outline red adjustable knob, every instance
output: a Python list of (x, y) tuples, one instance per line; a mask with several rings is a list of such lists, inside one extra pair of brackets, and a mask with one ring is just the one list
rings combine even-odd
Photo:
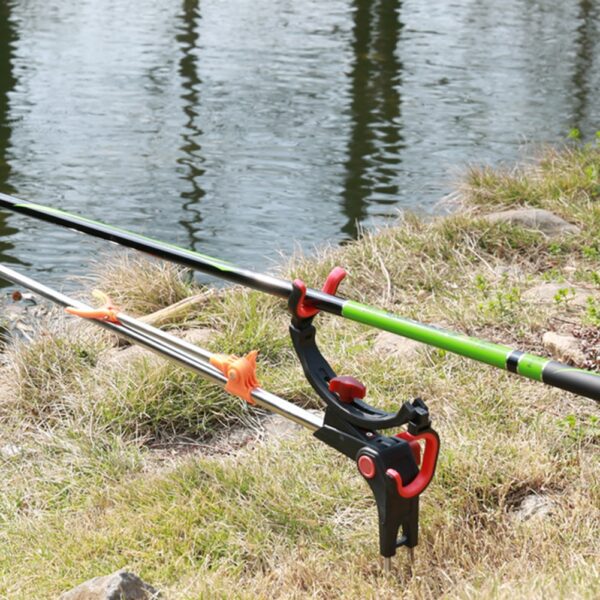
[(363, 455), (358, 459), (357, 463), (359, 471), (366, 479), (371, 479), (375, 477), (376, 473), (376, 466), (374, 460), (369, 456)]
[(365, 397), (367, 391), (365, 386), (355, 378), (350, 376), (339, 376), (329, 380), (329, 390), (337, 394), (342, 402), (346, 403), (350, 403), (356, 398), (361, 399)]

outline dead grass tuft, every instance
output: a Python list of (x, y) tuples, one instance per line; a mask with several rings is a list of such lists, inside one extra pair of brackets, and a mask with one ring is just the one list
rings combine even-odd
[(117, 305), (133, 315), (142, 315), (149, 314), (182, 300), (193, 294), (194, 288), (191, 282), (191, 274), (186, 270), (176, 265), (128, 251), (120, 251), (116, 257), (113, 253), (95, 265), (92, 281), (94, 287), (108, 294)]

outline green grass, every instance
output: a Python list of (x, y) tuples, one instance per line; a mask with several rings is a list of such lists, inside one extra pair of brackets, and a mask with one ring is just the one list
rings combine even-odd
[[(383, 356), (373, 348), (379, 332), (323, 314), (318, 317), (320, 347), (336, 369), (364, 380), (371, 403), (390, 409), (419, 394), (427, 401), (443, 443), (436, 478), (422, 498), (420, 543), (412, 571), (402, 550), (393, 576), (382, 575), (377, 558), (376, 514), (368, 490), (352, 463), (301, 431), (281, 440), (261, 440), (257, 412), (194, 375), (135, 349), (116, 347), (113, 338), (88, 325), (53, 316), (31, 343), (11, 348), (0, 374), (0, 445), (19, 449), (8, 457), (0, 453), (0, 598), (53, 598), (86, 579), (125, 567), (134, 571), (171, 598), (592, 598), (600, 585), (600, 425), (600, 412), (594, 403), (425, 346), (409, 360)], [(471, 169), (461, 186), (462, 206), (457, 214), (429, 222), (407, 214), (396, 226), (366, 234), (359, 242), (322, 250), (317, 259), (295, 256), (280, 272), (317, 286), (337, 263), (349, 270), (340, 294), (414, 318), (546, 355), (541, 338), (547, 329), (568, 333), (593, 324), (594, 308), (573, 305), (567, 292), (545, 306), (526, 300), (525, 291), (544, 282), (558, 282), (565, 290), (584, 285), (595, 306), (600, 305), (598, 147), (575, 145), (563, 150), (549, 150), (534, 163), (511, 171)], [(263, 387), (306, 406), (319, 406), (294, 356), (287, 335), (288, 318), (283, 302), (251, 291), (235, 288), (206, 295), (180, 327), (207, 327), (216, 332), (209, 345), (212, 350), (239, 354), (260, 349), (258, 375)], [(110, 270), (92, 282), (133, 314), (146, 314), (201, 291), (181, 269), (139, 259), (110, 260)], [(543, 207), (578, 225), (582, 233), (557, 240), (512, 225), (491, 225), (480, 218), (484, 213), (517, 205)], [(532, 494), (544, 497), (551, 507), (549, 514), (521, 519), (521, 501)]]

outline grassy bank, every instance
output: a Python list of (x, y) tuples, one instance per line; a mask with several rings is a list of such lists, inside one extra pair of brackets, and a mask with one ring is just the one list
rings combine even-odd
[[(0, 375), (0, 422), (2, 477), (0, 481), (0, 595), (9, 598), (51, 598), (89, 578), (126, 567), (162, 590), (167, 598), (427, 598), (536, 597), (593, 598), (600, 587), (600, 412), (594, 403), (425, 346), (409, 357), (381, 352), (379, 332), (325, 315), (319, 316), (320, 347), (336, 369), (364, 380), (372, 404), (391, 409), (412, 395), (426, 398), (443, 444), (436, 478), (423, 497), (421, 539), (412, 571), (402, 551), (395, 562), (399, 570), (390, 578), (380, 574), (377, 558), (376, 515), (367, 488), (352, 464), (299, 430), (282, 439), (264, 436), (258, 414), (199, 378), (136, 349), (116, 347), (112, 337), (59, 315), (41, 326), (33, 342), (10, 349)], [(600, 320), (600, 149), (596, 146), (575, 146), (545, 153), (530, 165), (514, 170), (471, 169), (459, 188), (460, 207), (453, 216), (427, 221), (408, 215), (395, 225), (340, 248), (325, 249), (317, 260), (294, 259), (281, 272), (318, 283), (338, 263), (350, 272), (341, 294), (423, 321), (548, 355), (542, 335), (550, 330), (580, 339), (583, 366), (594, 366), (599, 352), (593, 342)], [(238, 354), (260, 349), (259, 378), (263, 387), (308, 407), (318, 406), (287, 340), (287, 317), (281, 301), (235, 287), (219, 293), (206, 293), (194, 311), (169, 327), (178, 331), (208, 330), (208, 348)], [(133, 279), (117, 266), (97, 276), (97, 284), (132, 314), (145, 314), (199, 291), (180, 271), (162, 264), (138, 262)], [(547, 209), (579, 228), (575, 233), (553, 237), (518, 225), (486, 221), (486, 213), (523, 206)], [(528, 292), (554, 282), (557, 292), (544, 303)]]

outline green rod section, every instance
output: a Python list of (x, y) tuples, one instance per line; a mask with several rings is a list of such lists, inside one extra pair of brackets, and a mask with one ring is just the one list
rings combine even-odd
[(506, 362), (513, 350), (509, 347), (484, 341), (461, 334), (452, 332), (404, 318), (349, 300), (342, 307), (342, 315), (348, 319), (449, 351), (502, 369), (506, 369)]

